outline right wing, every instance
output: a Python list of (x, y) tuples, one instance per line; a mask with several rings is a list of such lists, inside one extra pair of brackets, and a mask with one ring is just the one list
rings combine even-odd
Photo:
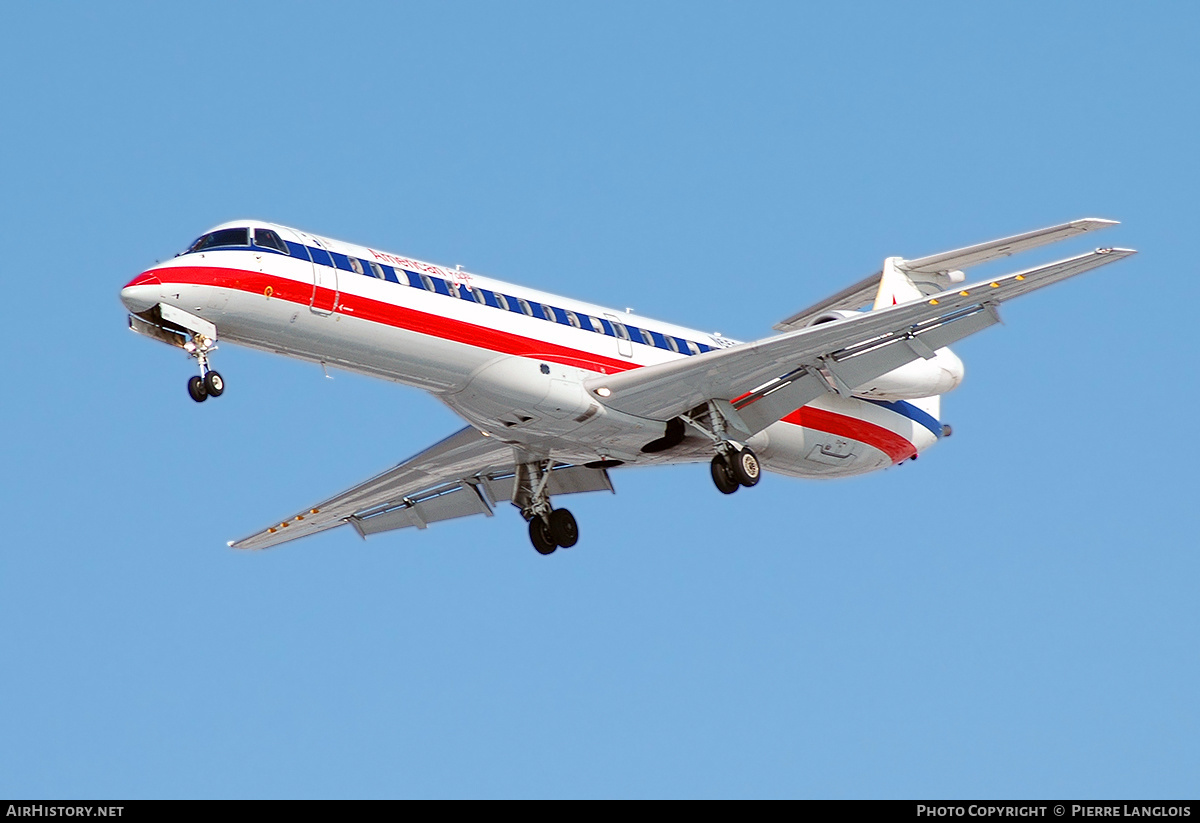
[[(408, 460), (352, 488), (229, 545), (239, 549), (263, 549), (349, 523), (362, 536), (407, 527), (425, 528), (429, 523), (476, 514), (491, 516), (494, 504), (512, 497), (514, 455), (512, 446), (467, 427)], [(613, 489), (606, 470), (559, 464), (552, 469), (546, 486), (555, 495)]]
[[(1054, 226), (1032, 231), (951, 251), (900, 262), (897, 267), (910, 274), (938, 275), (987, 262), (1069, 238), (1090, 231), (1094, 231), (1118, 225), (1117, 221), (1098, 218), (1085, 218)], [(776, 324), (773, 328), (778, 331), (789, 331), (805, 327), (811, 320), (828, 311), (841, 310), (855, 310), (872, 301), (877, 292), (882, 274), (881, 270), (840, 292), (807, 308)]]
[(629, 371), (589, 379), (584, 386), (603, 404), (638, 417), (666, 421), (712, 400), (743, 435), (751, 435), (828, 391), (848, 395), (857, 387), (915, 359), (933, 357), (935, 351), (999, 321), (997, 304), (1136, 253), (1125, 249), (1099, 249), (1094, 252), (900, 304), (757, 341)]

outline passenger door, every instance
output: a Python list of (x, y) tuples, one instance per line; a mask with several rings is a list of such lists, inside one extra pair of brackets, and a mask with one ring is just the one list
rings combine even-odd
[(633, 353), (632, 346), (627, 329), (618, 319), (614, 314), (609, 313), (605, 313), (605, 317), (612, 326), (616, 336), (618, 352), (622, 357), (628, 358), (632, 358)]
[(312, 259), (313, 277), (313, 290), (310, 302), (310, 310), (316, 315), (327, 316), (333, 313), (337, 308), (340, 296), (338, 281), (338, 273), (328, 249), (315, 237), (298, 232), (308, 249)]

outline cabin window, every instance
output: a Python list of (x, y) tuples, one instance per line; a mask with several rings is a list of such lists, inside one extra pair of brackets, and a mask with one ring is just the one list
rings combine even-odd
[(311, 259), (314, 263), (330, 267), (334, 267), (334, 262), (329, 253), (325, 249), (314, 247), (309, 247)]
[(533, 317), (533, 311), (531, 306), (528, 301), (522, 298), (518, 298), (518, 304), (522, 312), (528, 316)]
[(361, 261), (354, 257), (350, 257), (349, 261), (351, 268), (355, 273), (359, 274), (363, 274), (363, 269)]
[(486, 305), (486, 297), (480, 289), (475, 287), (470, 287), (470, 292), (475, 301), (480, 304)]
[(379, 279), (384, 279), (384, 274), (380, 266), (376, 263), (372, 261), (367, 261), (370, 268), (372, 275)]
[(622, 324), (618, 322), (613, 322), (612, 325), (614, 328), (619, 339), (628, 341), (631, 339), (627, 328)]
[(435, 292), (435, 287), (431, 278), (427, 275), (423, 273), (419, 275), (420, 281), (424, 289), (431, 292)]
[(267, 229), (258, 228), (254, 230), (254, 245), (265, 248), (270, 248), (281, 252), (285, 254), (289, 253), (288, 247), (275, 231)]
[(547, 321), (554, 322), (555, 319), (554, 314), (554, 309), (546, 304), (540, 304), (540, 316)]
[(582, 325), (578, 317), (574, 312), (567, 310), (566, 313), (568, 323), (575, 328), (580, 329)]
[(650, 332), (644, 329), (640, 329), (640, 335), (642, 340), (646, 345), (650, 346), (654, 346), (654, 341), (652, 336)]
[(510, 305), (508, 299), (504, 294), (498, 293), (494, 293), (494, 296), (497, 303), (498, 307), (504, 310), (510, 310)]
[(216, 231), (202, 236), (193, 243), (188, 252), (196, 252), (214, 248), (239, 246), (244, 247), (249, 245), (249, 228), (235, 228)]
[(689, 351), (692, 355), (696, 355), (701, 353), (696, 343), (689, 340), (685, 341)]
[(604, 334), (604, 330), (603, 326), (598, 318), (591, 316), (587, 316), (593, 331), (600, 334)]
[(681, 353), (679, 346), (675, 338), (671, 336), (666, 336), (666, 340), (669, 348), (676, 353)]

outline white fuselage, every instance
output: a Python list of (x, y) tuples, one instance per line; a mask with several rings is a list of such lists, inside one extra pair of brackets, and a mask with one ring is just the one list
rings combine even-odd
[[(141, 273), (121, 293), (131, 312), (145, 312), (158, 305), (172, 306), (216, 324), (220, 339), (410, 385), (432, 392), (474, 426), (529, 453), (570, 461), (615, 460), (643, 464), (708, 460), (712, 455), (712, 442), (692, 433), (675, 447), (649, 455), (641, 447), (663, 435), (663, 422), (633, 417), (601, 405), (584, 390), (583, 380), (664, 362), (734, 345), (734, 341), (686, 328), (262, 222), (240, 221), (224, 225), (272, 231), (286, 243), (287, 251), (250, 245), (209, 248), (184, 254)], [(748, 440), (768, 469), (795, 476), (821, 477), (853, 475), (899, 463), (934, 444), (942, 428), (925, 404), (827, 395), (792, 413)]]

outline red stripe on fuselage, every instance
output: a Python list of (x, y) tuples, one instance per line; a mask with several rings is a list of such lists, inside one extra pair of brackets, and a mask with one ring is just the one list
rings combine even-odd
[[(614, 373), (636, 368), (641, 365), (552, 343), (341, 291), (337, 310), (353, 317), (506, 354), (539, 359), (602, 373)], [(170, 278), (168, 282), (233, 289), (262, 295), (270, 288), (270, 297), (307, 307), (313, 299), (313, 284), (264, 273), (235, 269), (208, 267), (174, 267), (157, 271), (160, 277)], [(319, 287), (317, 305), (331, 306), (335, 297), (335, 291)]]
[[(352, 316), (386, 325), (507, 354), (540, 359), (602, 373), (614, 373), (639, 368), (640, 364), (596, 354), (348, 293), (340, 292), (339, 309)], [(136, 278), (131, 286), (154, 274), (168, 283), (212, 286), (262, 294), (271, 289), (270, 297), (307, 307), (313, 299), (313, 284), (264, 273), (229, 268), (180, 266), (151, 270)], [(783, 417), (782, 421), (865, 443), (887, 454), (894, 464), (917, 454), (914, 444), (889, 429), (854, 417), (806, 406)], [(324, 305), (331, 305), (336, 293), (332, 290), (320, 288), (318, 296)]]
[(864, 420), (809, 406), (805, 406), (783, 417), (782, 421), (865, 443), (887, 454), (894, 464), (917, 454), (915, 446), (905, 438), (886, 428)]

